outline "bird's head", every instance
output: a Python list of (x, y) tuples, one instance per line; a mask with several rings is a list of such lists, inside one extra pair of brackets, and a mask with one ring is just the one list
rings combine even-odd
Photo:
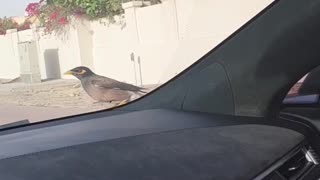
[(74, 68), (64, 73), (66, 75), (72, 75), (79, 79), (86, 77), (87, 77), (94, 74), (90, 69), (84, 66), (80, 66), (75, 68)]

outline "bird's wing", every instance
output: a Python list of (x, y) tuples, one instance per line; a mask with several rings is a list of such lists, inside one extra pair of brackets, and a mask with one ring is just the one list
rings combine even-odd
[(136, 92), (138, 91), (143, 92), (143, 90), (144, 88), (139, 87), (126, 83), (120, 82), (116, 80), (104, 77), (98, 76), (91, 80), (91, 82), (95, 87), (111, 89), (117, 89), (127, 91), (131, 91)]

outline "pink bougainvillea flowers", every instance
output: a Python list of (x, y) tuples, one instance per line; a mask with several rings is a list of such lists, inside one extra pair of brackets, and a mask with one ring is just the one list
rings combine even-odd
[(61, 17), (59, 20), (59, 23), (62, 25), (64, 25), (68, 23), (67, 19), (65, 17)]
[(39, 15), (40, 11), (39, 12), (40, 4), (41, 3), (30, 3), (25, 10), (27, 12), (28, 16), (30, 16)]

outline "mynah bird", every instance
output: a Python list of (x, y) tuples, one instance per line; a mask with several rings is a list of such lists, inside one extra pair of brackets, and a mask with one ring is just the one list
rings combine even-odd
[(97, 101), (102, 102), (111, 102), (109, 103), (117, 102), (121, 102), (117, 105), (121, 105), (131, 100), (134, 96), (141, 95), (141, 93), (146, 93), (143, 88), (126, 83), (118, 81), (117, 80), (102, 76), (96, 74), (87, 67), (83, 66), (79, 66), (64, 73), (66, 75), (72, 75), (79, 79), (83, 88), (90, 97)]

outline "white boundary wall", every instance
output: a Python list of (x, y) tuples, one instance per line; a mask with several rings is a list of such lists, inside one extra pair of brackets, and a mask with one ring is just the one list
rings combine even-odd
[[(40, 70), (43, 79), (55, 77), (57, 72), (63, 78), (71, 78), (63, 75), (64, 72), (76, 66), (84, 65), (93, 69), (96, 73), (127, 82), (140, 85), (140, 83), (147, 84), (163, 83), (196, 61), (273, 1), (271, 0), (168, 0), (163, 0), (162, 4), (144, 7), (137, 7), (135, 3), (127, 3), (123, 5), (125, 12), (122, 18), (117, 17), (117, 23), (105, 25), (100, 22), (82, 22), (75, 25), (76, 29), (71, 27), (67, 34), (67, 38), (63, 40), (53, 35), (45, 35), (39, 30), (28, 30), (17, 33), (10, 29), (6, 36), (0, 36), (0, 47), (2, 54), (0, 63), (0, 78), (14, 78), (18, 76), (20, 71), (17, 47), (18, 42), (33, 40), (37, 41)], [(135, 57), (135, 65), (130, 58), (132, 52)], [(138, 56), (140, 60), (140, 70), (138, 62)]]

